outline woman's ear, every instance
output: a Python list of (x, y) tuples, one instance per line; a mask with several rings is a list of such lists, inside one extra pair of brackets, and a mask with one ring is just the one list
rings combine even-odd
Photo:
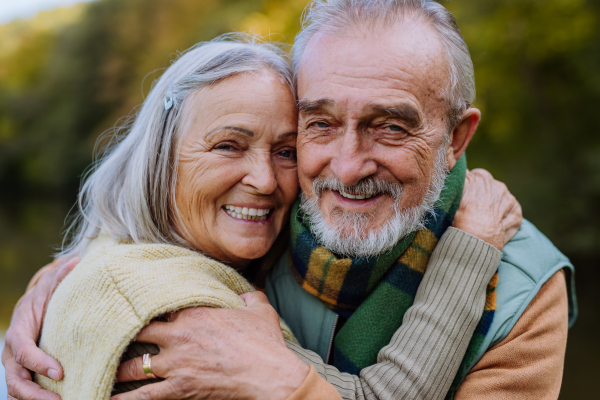
[(481, 116), (480, 110), (473, 108), (469, 108), (464, 113), (459, 123), (454, 128), (451, 134), (450, 143), (447, 150), (447, 155), (446, 157), (448, 170), (452, 169), (458, 160), (462, 155), (466, 149), (478, 126)]

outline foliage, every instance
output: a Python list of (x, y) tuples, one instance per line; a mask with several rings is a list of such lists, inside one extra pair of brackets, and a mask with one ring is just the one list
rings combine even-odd
[[(93, 149), (99, 134), (112, 126), (142, 101), (152, 82), (175, 54), (198, 42), (232, 30), (248, 30), (291, 43), (300, 26), (299, 18), (307, 0), (272, 0), (254, 1), (232, 0), (102, 0), (43, 14), (29, 21), (16, 21), (0, 28), (0, 182), (5, 189), (3, 196), (19, 197), (27, 193), (64, 193), (72, 200), (81, 173), (90, 162)], [(505, 0), (470, 2), (465, 0), (444, 3), (455, 15), (471, 49), (476, 68), (478, 98), (476, 105), (483, 111), (483, 122), (469, 150), (470, 165), (486, 167), (507, 184), (523, 204), (526, 216), (532, 220), (567, 252), (595, 253), (600, 236), (600, 219), (588, 217), (600, 200), (600, 142), (594, 105), (599, 104), (600, 80), (597, 73), (600, 60), (599, 5), (588, 0)]]
[[(97, 138), (142, 102), (152, 82), (177, 54), (195, 43), (232, 30), (252, 31), (291, 43), (300, 26), (299, 17), (308, 0), (101, 0), (41, 14), (28, 21), (18, 20), (0, 27), (0, 167), (1, 201), (12, 201), (44, 195), (61, 196), (72, 203), (83, 170), (89, 165)], [(590, 0), (517, 0), (478, 1), (456, 0), (444, 4), (455, 14), (475, 61), (478, 95), (476, 105), (483, 111), (483, 121), (468, 152), (471, 167), (484, 167), (506, 182), (522, 203), (526, 215), (569, 254), (599, 255), (600, 218), (592, 218), (594, 205), (600, 203), (600, 139), (594, 106), (600, 103), (600, 33), (597, 28), (600, 17), (600, 5)]]
[(484, 167), (505, 182), (522, 203), (526, 218), (530, 219), (564, 251), (570, 254), (600, 255), (600, 218), (594, 216), (595, 205), (600, 204), (600, 137), (597, 133), (600, 127), (594, 108), (600, 103), (600, 80), (597, 73), (600, 63), (600, 32), (597, 28), (600, 21), (600, 5), (596, 2), (580, 0), (503, 0), (475, 2), (457, 1), (446, 4), (455, 13), (471, 51), (475, 65), (478, 99), (475, 105), (483, 111), (483, 121), (469, 149), (470, 165)]
[[(7, 325), (11, 309), (33, 273), (49, 260), (52, 245), (59, 244), (63, 218), (74, 201), (82, 171), (92, 162), (92, 153), (99, 135), (116, 124), (142, 102), (153, 81), (178, 53), (199, 42), (233, 30), (252, 31), (291, 43), (300, 26), (299, 17), (308, 0), (99, 0), (69, 8), (43, 13), (28, 21), (19, 20), (0, 27), (0, 243), (0, 330)], [(581, 315), (570, 340), (565, 382), (567, 396), (571, 387), (577, 398), (597, 398), (597, 391), (590, 384), (599, 371), (594, 357), (590, 357), (590, 349), (597, 348), (599, 312), (596, 303), (597, 259), (600, 255), (600, 218), (594, 213), (600, 201), (600, 128), (595, 108), (600, 101), (600, 2), (589, 0), (458, 0), (442, 2), (454, 13), (469, 46), (475, 63), (478, 97), (475, 105), (483, 111), (483, 121), (468, 151), (470, 168), (485, 167), (507, 184), (523, 205), (525, 216), (535, 224), (576, 263)]]

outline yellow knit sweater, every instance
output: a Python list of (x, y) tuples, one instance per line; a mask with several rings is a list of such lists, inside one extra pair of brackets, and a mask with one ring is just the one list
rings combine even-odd
[[(44, 388), (60, 394), (63, 400), (78, 399), (109, 399), (114, 379), (121, 355), (138, 332), (154, 318), (164, 313), (184, 308), (199, 306), (239, 309), (246, 306), (238, 294), (254, 291), (250, 283), (230, 267), (192, 251), (172, 245), (152, 244), (136, 244), (115, 241), (105, 234), (94, 240), (89, 246), (81, 262), (58, 287), (49, 303), (42, 330), (40, 348), (60, 362), (64, 370), (63, 381), (57, 382), (36, 374), (36, 381)], [(281, 327), (285, 338), (294, 341), (292, 333), (282, 322)]]

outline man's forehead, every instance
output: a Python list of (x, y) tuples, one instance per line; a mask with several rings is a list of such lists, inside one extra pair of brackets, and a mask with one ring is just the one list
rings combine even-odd
[(314, 91), (319, 88), (334, 90), (336, 86), (359, 89), (377, 88), (386, 91), (401, 90), (418, 95), (440, 94), (447, 73), (445, 53), (435, 31), (427, 24), (421, 21), (413, 20), (399, 23), (383, 28), (358, 28), (352, 31), (320, 32), (314, 35), (307, 45), (299, 67), (299, 89), (301, 98), (306, 90)]

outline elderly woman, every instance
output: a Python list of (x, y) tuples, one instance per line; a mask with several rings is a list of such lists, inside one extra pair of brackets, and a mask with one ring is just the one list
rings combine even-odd
[[(296, 106), (290, 68), (278, 49), (272, 45), (222, 38), (196, 46), (178, 59), (156, 83), (126, 135), (116, 143), (88, 178), (79, 196), (80, 214), (64, 256), (82, 256), (81, 263), (60, 283), (48, 305), (38, 347), (60, 362), (65, 372), (63, 379), (38, 365), (37, 383), (67, 399), (106, 399), (114, 392), (126, 391), (137, 387), (114, 383), (120, 361), (139, 356), (125, 365), (142, 366), (144, 377), (155, 378), (151, 362), (152, 347), (133, 342), (142, 328), (158, 317), (169, 321), (169, 312), (191, 307), (245, 308), (241, 295), (255, 289), (243, 275), (258, 284), (258, 274), (277, 256), (265, 257), (282, 231), (298, 193), (295, 156)], [(281, 336), (270, 338), (274, 349), (290, 358), (288, 379), (284, 383), (274, 380), (273, 387), (248, 387), (248, 394), (263, 398), (340, 398), (337, 391), (284, 345), (295, 342), (292, 332), (281, 322)], [(12, 383), (9, 389), (16, 398), (53, 397), (26, 380), (11, 353), (23, 321), (36, 322), (21, 305), (7, 337), (7, 349), (2, 356)], [(434, 354), (406, 349), (403, 360), (419, 365), (444, 363), (450, 371), (458, 368), (466, 347), (453, 337), (469, 337), (479, 317), (445, 337), (448, 351)], [(509, 198), (493, 217), (501, 224), (515, 204), (511, 195), (485, 175), (475, 174), (470, 177), (464, 198), (483, 203)], [(453, 300), (447, 314), (431, 316), (430, 325), (460, 321), (473, 310)], [(435, 266), (427, 269), (423, 285), (433, 290), (445, 279), (428, 279), (430, 273), (444, 274), (444, 270)], [(161, 393), (177, 384), (177, 377), (162, 376), (167, 382), (145, 381)], [(492, 256), (480, 266), (483, 276), (491, 276), (499, 261)], [(477, 215), (464, 213), (455, 220), (455, 226), (466, 220), (477, 233)], [(408, 343), (413, 332), (410, 312), (401, 328)], [(507, 241), (515, 230), (512, 223), (494, 240)], [(478, 299), (483, 300), (488, 279), (481, 279)], [(381, 364), (382, 371), (400, 368), (394, 363)], [(25, 364), (34, 350), (29, 348), (19, 362)], [(429, 261), (441, 265), (449, 261), (440, 256)], [(306, 351), (291, 345), (300, 357)], [(370, 384), (356, 377), (356, 386)], [(38, 336), (36, 328), (24, 335)], [(339, 378), (329, 369), (328, 378)], [(274, 245), (273, 253), (284, 249)]]

